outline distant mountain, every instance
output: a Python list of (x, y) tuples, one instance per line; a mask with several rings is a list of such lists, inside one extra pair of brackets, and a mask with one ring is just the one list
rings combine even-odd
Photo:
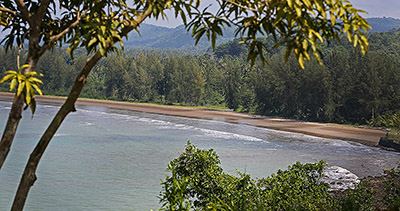
[(385, 17), (383, 18), (367, 18), (367, 20), (372, 27), (372, 30), (370, 31), (377, 32), (387, 32), (391, 30), (392, 29), (396, 29), (400, 28), (400, 19), (391, 18), (387, 18)]
[[(159, 49), (174, 49), (197, 50), (205, 50), (211, 47), (211, 44), (205, 36), (200, 40), (196, 47), (194, 44), (195, 42), (190, 33), (186, 31), (183, 25), (179, 26), (175, 28), (170, 28), (158, 26), (147, 24), (142, 24), (139, 29), (141, 36), (135, 31), (131, 32), (128, 37), (128, 40), (125, 42), (125, 46), (130, 47), (142, 48)], [(374, 32), (387, 32), (392, 29), (396, 28), (400, 28), (400, 20), (392, 18), (367, 18), (367, 20), (373, 28), (371, 31)], [(223, 44), (234, 39), (234, 28), (228, 28), (223, 31), (223, 37), (217, 37), (217, 45)]]
[[(139, 29), (141, 37), (136, 31), (131, 32), (128, 37), (128, 41), (124, 42), (125, 46), (132, 47), (142, 48), (163, 49), (179, 49), (200, 50), (204, 50), (210, 48), (212, 43), (204, 36), (195, 47), (195, 42), (190, 33), (186, 31), (183, 25), (179, 26), (175, 28), (170, 28), (158, 26), (147, 24), (142, 24)], [(227, 42), (234, 39), (234, 28), (228, 28), (223, 31), (224, 37), (217, 37), (217, 45)]]

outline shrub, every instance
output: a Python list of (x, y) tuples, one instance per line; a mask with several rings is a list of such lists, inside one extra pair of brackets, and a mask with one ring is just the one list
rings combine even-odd
[(326, 163), (323, 161), (313, 164), (305, 164), (297, 163), (291, 166), (285, 171), (279, 170), (276, 175), (274, 174), (269, 177), (256, 180), (251, 179), (250, 175), (238, 172), (238, 176), (234, 176), (223, 173), (218, 156), (213, 150), (204, 150), (198, 149), (189, 142), (186, 147), (185, 151), (176, 159), (170, 162), (168, 169), (172, 175), (167, 177), (162, 184), (163, 190), (160, 195), (160, 200), (162, 203), (162, 209), (175, 210), (186, 210), (190, 209), (201, 210), (319, 210), (330, 210), (334, 209), (335, 205), (333, 198), (328, 192), (329, 184), (318, 182)]

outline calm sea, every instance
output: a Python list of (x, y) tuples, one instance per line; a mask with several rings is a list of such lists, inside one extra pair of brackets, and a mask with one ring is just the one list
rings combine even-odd
[[(297, 161), (304, 162), (316, 162), (323, 159), (331, 165), (338, 165), (348, 169), (360, 176), (380, 174), (383, 168), (393, 168), (400, 159), (400, 154), (345, 141), (321, 138), (248, 126), (212, 121), (183, 118), (90, 106), (77, 106), (78, 111), (69, 115), (52, 141), (43, 157), (37, 172), (38, 179), (32, 188), (27, 201), (25, 210), (153, 210), (159, 209), (158, 198), (161, 187), (161, 180), (165, 177), (167, 164), (182, 152), (188, 140), (200, 148), (206, 149), (213, 148), (220, 157), (223, 169), (228, 173), (235, 174), (237, 170), (248, 173), (255, 177), (265, 177)], [(30, 153), (46, 127), (58, 109), (58, 104), (40, 104), (33, 119), (29, 111), (25, 111), (9, 156), (0, 173), (0, 210), (9, 210), (23, 170)], [(3, 131), (11, 104), (6, 101), (0, 101), (0, 130)]]

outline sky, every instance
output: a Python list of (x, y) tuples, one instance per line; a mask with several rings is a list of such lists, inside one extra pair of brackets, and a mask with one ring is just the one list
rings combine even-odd
[[(353, 5), (356, 9), (361, 9), (369, 13), (361, 15), (366, 18), (377, 17), (390, 17), (400, 19), (400, 0), (349, 0)], [(168, 21), (164, 20), (147, 20), (146, 23), (161, 26), (172, 28), (182, 24), (182, 23), (179, 19), (175, 19), (173, 13), (171, 12), (167, 14), (169, 15)], [(211, 0), (205, 0), (201, 3), (207, 5), (211, 3), (216, 4)]]

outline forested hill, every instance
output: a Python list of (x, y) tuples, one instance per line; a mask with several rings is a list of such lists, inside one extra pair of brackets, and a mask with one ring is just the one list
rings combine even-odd
[[(204, 50), (209, 49), (211, 45), (207, 38), (203, 37), (195, 47), (195, 40), (191, 37), (191, 33), (187, 32), (183, 25), (179, 26), (175, 28), (170, 28), (158, 26), (147, 24), (142, 24), (139, 29), (140, 35), (135, 31), (131, 32), (128, 37), (128, 39), (125, 43), (125, 46), (138, 48), (155, 49), (173, 49), (196, 50)], [(234, 28), (226, 28), (223, 32), (224, 37), (218, 37), (217, 41), (217, 45), (224, 43), (234, 38)]]
[[(148, 24), (142, 24), (139, 29), (141, 37), (136, 31), (131, 32), (128, 37), (128, 40), (124, 43), (126, 47), (130, 48), (130, 47), (146, 49), (169, 49), (192, 50), (197, 50), (204, 51), (210, 48), (210, 43), (204, 36), (196, 46), (194, 44), (195, 42), (191, 36), (191, 34), (186, 31), (183, 25), (179, 26), (175, 28), (170, 28)], [(400, 28), (400, 20), (392, 18), (367, 18), (368, 21), (372, 27), (372, 32), (387, 32), (392, 29)], [(223, 32), (223, 37), (218, 37), (217, 41), (217, 45), (225, 43), (234, 39), (234, 33), (235, 29), (227, 27)], [(0, 32), (0, 39), (3, 38), (3, 34)]]
[[(175, 28), (170, 28), (158, 26), (147, 24), (142, 24), (140, 28), (140, 35), (134, 31), (129, 34), (128, 40), (125, 44), (125, 46), (138, 48), (155, 49), (173, 49), (196, 50), (206, 50), (211, 46), (209, 41), (205, 37), (199, 42), (197, 46), (194, 46), (194, 41), (190, 34), (185, 29), (183, 25), (179, 26)], [(372, 27), (372, 32), (387, 32), (392, 29), (400, 28), (400, 20), (392, 18), (367, 18), (368, 21)], [(217, 45), (225, 43), (234, 39), (234, 28), (226, 28), (223, 32), (224, 36), (217, 39)]]
[(372, 32), (387, 32), (393, 29), (397, 29), (400, 28), (400, 19), (389, 18), (383, 17), (385, 18), (368, 18), (367, 20), (372, 27)]

